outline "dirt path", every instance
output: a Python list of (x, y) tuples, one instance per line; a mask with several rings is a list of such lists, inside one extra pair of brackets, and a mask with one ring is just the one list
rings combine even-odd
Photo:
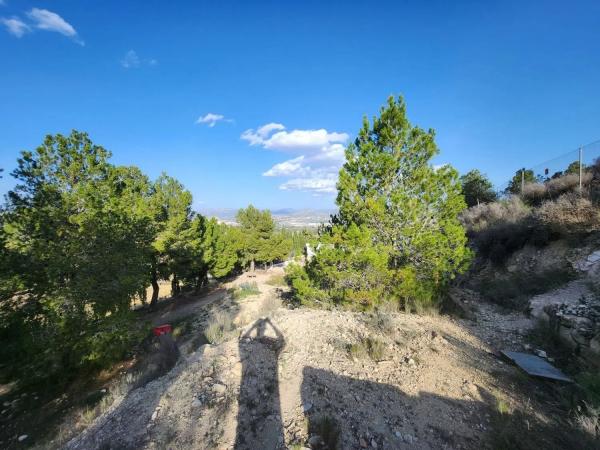
[[(212, 292), (203, 302), (176, 314), (201, 314), (209, 320), (217, 310), (229, 314), (238, 327), (219, 345), (188, 346), (178, 364), (167, 375), (132, 391), (100, 417), (84, 432), (66, 446), (70, 449), (118, 448), (278, 449), (289, 448), (395, 449), (487, 448), (504, 432), (517, 433), (524, 427), (545, 448), (553, 448), (549, 429), (553, 422), (535, 396), (529, 380), (521, 380), (516, 369), (494, 356), (495, 350), (506, 345), (519, 348), (528, 321), (524, 318), (502, 316), (495, 308), (484, 305), (477, 311), (477, 322), (453, 320), (445, 317), (422, 317), (397, 313), (381, 316), (347, 312), (300, 309), (293, 310), (277, 307), (281, 289), (266, 283), (274, 275), (282, 275), (280, 268), (249, 278), (246, 274), (228, 287), (254, 280), (261, 291), (260, 295), (238, 301), (221, 292)], [(506, 405), (507, 425), (497, 422), (499, 405)], [(203, 321), (193, 333), (202, 333)]]

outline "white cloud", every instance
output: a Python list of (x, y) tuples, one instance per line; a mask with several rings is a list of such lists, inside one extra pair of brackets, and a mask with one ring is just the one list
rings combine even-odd
[(330, 176), (321, 178), (317, 177), (292, 179), (280, 185), (280, 190), (296, 190), (307, 191), (319, 194), (331, 194), (336, 192), (337, 175)]
[(144, 60), (140, 58), (135, 50), (129, 50), (120, 61), (122, 67), (126, 69), (130, 69), (137, 68), (141, 67), (142, 65), (155, 66), (158, 64), (158, 61), (155, 59)]
[(282, 176), (298, 176), (303, 175), (307, 173), (311, 170), (310, 167), (303, 167), (304, 155), (299, 156), (299, 157), (276, 164), (272, 168), (267, 171), (263, 173), (263, 176), (271, 177)]
[(18, 38), (22, 37), (25, 33), (31, 30), (29, 26), (14, 15), (13, 17), (9, 19), (5, 18), (1, 18), (0, 21), (7, 29), (8, 32)]
[(198, 118), (196, 122), (198, 124), (205, 124), (211, 128), (215, 126), (218, 122), (222, 121), (229, 122), (233, 122), (233, 120), (225, 118), (225, 116), (221, 114), (207, 113), (207, 114)]
[(129, 50), (125, 55), (121, 61), (121, 65), (126, 69), (139, 67), (141, 62), (139, 57), (135, 51), (133, 50)]
[(83, 46), (84, 42), (79, 37), (74, 27), (63, 19), (60, 15), (45, 9), (33, 8), (26, 14), (34, 23), (35, 28), (43, 30), (56, 32), (73, 39), (74, 41)]
[[(256, 131), (252, 129), (247, 130), (242, 134), (241, 138), (247, 141), (252, 145), (260, 145), (267, 149), (282, 150), (321, 150), (326, 149), (335, 143), (343, 143), (348, 139), (348, 135), (344, 133), (329, 132), (325, 129), (309, 130), (298, 130), (286, 131), (283, 125), (276, 123), (270, 123), (259, 128)], [(272, 134), (271, 131), (278, 131)]]
[(263, 173), (263, 176), (274, 177), (294, 177), (278, 187), (283, 190), (298, 190), (307, 191), (319, 194), (329, 194), (335, 192), (338, 173), (344, 159), (345, 144), (349, 137), (347, 133), (331, 132), (324, 129), (296, 129), (289, 131), (280, 123), (270, 123), (258, 128), (246, 130), (240, 137), (252, 146), (260, 146), (266, 149), (299, 154), (297, 157), (278, 163)]

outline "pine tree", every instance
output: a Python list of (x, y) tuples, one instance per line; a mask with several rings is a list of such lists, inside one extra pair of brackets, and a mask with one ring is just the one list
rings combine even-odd
[(325, 290), (334, 301), (354, 304), (364, 308), (389, 299), (399, 300), (405, 307), (422, 306), (435, 303), (450, 280), (467, 267), (470, 253), (466, 246), (465, 232), (458, 219), (458, 213), (466, 207), (457, 172), (448, 165), (437, 168), (432, 167), (430, 159), (438, 153), (433, 130), (426, 131), (411, 125), (406, 117), (404, 100), (390, 97), (387, 104), (373, 120), (372, 126), (366, 118), (356, 140), (346, 149), (346, 161), (339, 175), (337, 202), (340, 211), (333, 219), (331, 225), (321, 237), (324, 247), (307, 267), (308, 276), (318, 289)]

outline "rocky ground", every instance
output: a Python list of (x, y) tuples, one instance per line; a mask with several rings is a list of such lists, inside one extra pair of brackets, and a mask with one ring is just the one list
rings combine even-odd
[[(494, 447), (511, 426), (510, 420), (498, 423), (497, 416), (507, 417), (519, 410), (519, 426), (507, 433), (525, 432), (544, 448), (561, 448), (548, 431), (558, 423), (545, 401), (545, 388), (537, 381), (529, 380), (497, 356), (499, 349), (522, 350), (530, 321), (523, 316), (505, 316), (490, 305), (472, 305), (472, 320), (396, 313), (374, 314), (287, 308), (280, 303), (284, 289), (267, 283), (274, 275), (280, 276), (283, 269), (272, 269), (249, 279), (246, 274), (227, 287), (254, 280), (262, 293), (239, 301), (224, 290), (187, 311), (195, 317), (188, 341), (180, 345), (182, 355), (171, 372), (123, 395), (85, 430), (66, 445), (66, 449), (153, 448), (243, 449), (326, 448), (357, 449), (370, 448), (465, 449)], [(199, 344), (197, 337), (217, 313), (230, 315), (234, 326), (218, 345)]]

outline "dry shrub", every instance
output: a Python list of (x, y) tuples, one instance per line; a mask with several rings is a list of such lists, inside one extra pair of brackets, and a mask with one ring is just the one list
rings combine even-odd
[(577, 428), (600, 444), (600, 408), (595, 408), (585, 403), (585, 410), (578, 411), (575, 415), (574, 423)]
[(530, 215), (530, 209), (516, 196), (512, 196), (507, 199), (497, 202), (477, 205), (466, 210), (461, 214), (461, 221), (469, 233), (475, 233), (483, 231), (497, 224), (517, 223)]
[[(570, 193), (579, 192), (579, 174), (569, 174), (549, 180), (543, 183), (529, 183), (525, 184), (520, 196), (527, 204), (539, 206), (544, 200), (555, 199), (563, 194)], [(585, 171), (582, 176), (582, 184), (583, 188), (589, 187), (593, 179), (593, 175), (591, 171)]]
[[(561, 177), (549, 180), (546, 184), (549, 197), (556, 197), (569, 192), (575, 192), (579, 190), (579, 174), (568, 174)], [(582, 180), (582, 186), (588, 186), (592, 179), (592, 173), (587, 171), (583, 173)]]
[(374, 361), (380, 361), (384, 359), (386, 351), (386, 346), (381, 340), (374, 338), (369, 337), (365, 338), (362, 338), (358, 341), (351, 344), (347, 347), (350, 357), (355, 360), (363, 359), (368, 356)]
[(600, 225), (600, 216), (597, 209), (590, 200), (575, 193), (569, 193), (561, 196), (557, 199), (544, 202), (536, 213), (536, 218), (553, 232), (565, 235), (580, 232), (590, 232), (598, 229)]
[(164, 334), (159, 336), (157, 342), (153, 345), (154, 353), (149, 357), (144, 369), (142, 368), (133, 386), (135, 388), (141, 387), (154, 380), (164, 375), (174, 367), (180, 356), (179, 348), (170, 334)]
[(210, 320), (204, 332), (206, 338), (210, 344), (218, 344), (224, 341), (228, 334), (233, 328), (233, 322), (230, 314), (223, 311), (217, 311)]
[(532, 182), (534, 183), (526, 183), (523, 187), (520, 196), (526, 203), (531, 204), (538, 204), (547, 197), (548, 193), (547, 189), (547, 185), (542, 183)]
[(280, 298), (273, 295), (268, 296), (262, 301), (259, 313), (260, 316), (267, 316), (269, 315), (281, 307), (282, 303)]

